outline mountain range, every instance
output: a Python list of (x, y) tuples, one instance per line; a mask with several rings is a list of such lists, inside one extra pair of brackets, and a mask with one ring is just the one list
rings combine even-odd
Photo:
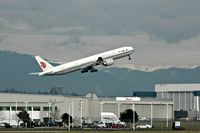
[(60, 76), (39, 77), (37, 76), (29, 75), (29, 73), (41, 71), (33, 56), (26, 54), (21, 54), (11, 51), (0, 51), (0, 74), (1, 72), (0, 81), (0, 91), (7, 89), (13, 88), (17, 90), (26, 92), (49, 91), (54, 87), (62, 87), (64, 92), (70, 94), (75, 93), (79, 95), (85, 95), (91, 92), (95, 93), (99, 96), (132, 96), (134, 91), (154, 91), (155, 84), (167, 84), (180, 83), (184, 84), (191, 83), (200, 83), (200, 67), (186, 68), (175, 68), (177, 67), (162, 68), (152, 71), (143, 71), (135, 69), (114, 67), (104, 68), (95, 73), (87, 73), (81, 74), (80, 71), (75, 72), (68, 74)]

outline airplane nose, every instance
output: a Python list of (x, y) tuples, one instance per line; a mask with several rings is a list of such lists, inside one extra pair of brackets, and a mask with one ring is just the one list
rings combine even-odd
[(135, 52), (136, 48), (135, 47), (131, 47), (131, 51)]

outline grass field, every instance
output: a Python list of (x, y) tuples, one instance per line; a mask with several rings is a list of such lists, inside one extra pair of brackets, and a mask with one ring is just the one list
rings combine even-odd
[(199, 131), (197, 130), (191, 131), (191, 128), (189, 132), (189, 130), (177, 131), (173, 131), (169, 129), (161, 130), (159, 132), (159, 129), (151, 129), (131, 131), (129, 130), (130, 131), (118, 130), (119, 131), (113, 130), (98, 130), (100, 131), (94, 130), (88, 130), (90, 129), (85, 130), (73, 131), (68, 131), (68, 129), (49, 129), (51, 128), (43, 129), (27, 129), (21, 128), (15, 129), (13, 128), (9, 129), (1, 128), (0, 131), (0, 133), (200, 133), (200, 129)]
[(16, 131), (12, 130), (14, 131), (0, 131), (0, 133), (2, 132), (3, 133), (200, 133), (200, 131), (31, 131), (33, 130), (29, 131), (25, 131), (21, 130), (20, 132), (20, 130)]

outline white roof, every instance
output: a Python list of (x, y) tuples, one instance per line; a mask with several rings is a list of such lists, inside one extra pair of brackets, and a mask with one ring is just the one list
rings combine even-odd
[(115, 115), (116, 116), (114, 113), (110, 112), (101, 112), (101, 115)]
[(187, 92), (200, 91), (200, 84), (156, 84), (155, 87), (155, 91), (158, 92), (180, 92), (182, 91)]
[(140, 97), (116, 97), (116, 101), (140, 101)]

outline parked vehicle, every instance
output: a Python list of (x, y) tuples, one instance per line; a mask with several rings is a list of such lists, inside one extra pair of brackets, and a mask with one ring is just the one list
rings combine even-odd
[(111, 128), (120, 128), (118, 124), (113, 124), (112, 123)]
[(149, 120), (149, 119), (145, 117), (141, 117), (137, 119), (139, 119), (139, 121), (145, 121)]
[(137, 125), (136, 128), (138, 129), (151, 128), (152, 128), (152, 126), (148, 124), (143, 124), (145, 125)]
[(102, 112), (101, 115), (101, 122), (102, 122), (108, 125), (107, 127), (111, 127), (112, 124), (118, 125), (118, 128), (125, 128), (126, 126), (125, 122), (121, 122), (119, 119), (114, 113), (110, 112)]
[(181, 122), (179, 121), (174, 121), (172, 124), (172, 129), (175, 130), (183, 130), (185, 129), (181, 126)]
[(10, 124), (6, 123), (0, 123), (0, 127), (3, 128), (11, 128), (12, 126)]
[(98, 122), (100, 123), (96, 123), (96, 127), (99, 128), (106, 128), (106, 124), (102, 122)]

